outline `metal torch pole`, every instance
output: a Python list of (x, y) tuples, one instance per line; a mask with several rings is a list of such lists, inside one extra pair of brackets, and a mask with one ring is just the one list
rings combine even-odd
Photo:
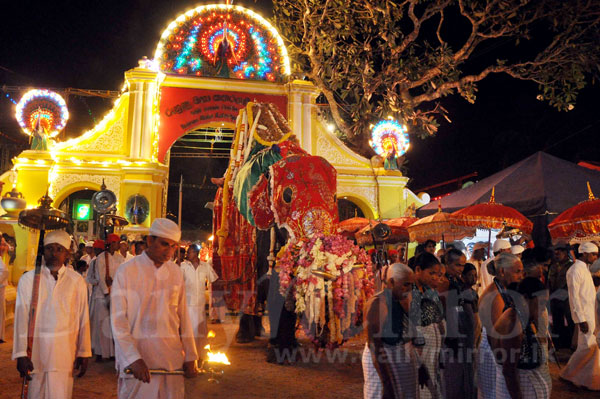
[[(40, 231), (39, 236), (35, 270), (32, 291), (32, 296), (28, 321), (27, 352), (27, 357), (32, 360), (32, 350), (34, 339), (36, 316), (39, 294), (39, 285), (40, 287), (42, 260), (44, 247), (43, 243), (44, 241), (45, 231), (42, 227)], [(21, 396), (22, 399), (26, 399), (28, 395), (28, 386), (29, 376), (28, 374), (23, 377)]]
[(178, 208), (178, 225), (181, 230), (182, 209), (182, 193), (183, 179), (183, 175), (180, 175), (179, 195)]

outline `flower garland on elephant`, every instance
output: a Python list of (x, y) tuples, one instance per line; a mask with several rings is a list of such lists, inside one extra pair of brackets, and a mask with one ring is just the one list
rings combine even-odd
[(366, 252), (341, 235), (315, 235), (308, 240), (293, 242), (282, 248), (277, 259), (280, 281), (280, 292), (286, 299), (286, 306), (290, 311), (294, 311), (301, 316), (301, 324), (306, 335), (318, 346), (336, 347), (361, 330), (363, 305), (373, 293), (372, 264)]

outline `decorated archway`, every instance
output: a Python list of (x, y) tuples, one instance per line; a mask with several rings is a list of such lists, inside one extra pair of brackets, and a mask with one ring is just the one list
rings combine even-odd
[[(162, 34), (153, 59), (160, 72), (171, 75), (220, 78), (285, 83), (290, 73), (290, 61), (282, 39), (273, 26), (259, 15), (243, 7), (227, 5), (203, 5), (182, 14), (169, 24)], [(235, 123), (239, 110), (249, 102), (270, 102), (275, 104), (286, 117), (288, 97), (284, 94), (270, 94), (259, 91), (251, 93), (221, 88), (217, 90), (202, 88), (163, 86), (160, 91), (160, 122), (157, 160), (164, 162), (164, 157), (174, 141), (195, 125), (219, 122)]]
[[(222, 124), (234, 125), (240, 109), (250, 102), (269, 102), (275, 104), (287, 119), (302, 148), (311, 154), (325, 157), (337, 169), (337, 191), (355, 203), (368, 218), (390, 218), (403, 216), (407, 210), (422, 205), (422, 201), (406, 188), (407, 179), (399, 171), (385, 170), (347, 148), (336, 136), (329, 132), (317, 109), (316, 100), (319, 92), (310, 81), (290, 79), (290, 61), (282, 39), (273, 26), (251, 10), (238, 6), (220, 4), (199, 6), (176, 17), (163, 31), (153, 59), (142, 58), (136, 67), (125, 72), (125, 80), (122, 91), (113, 108), (95, 127), (73, 139), (48, 146), (48, 150), (27, 150), (14, 159), (14, 170), (0, 177), (10, 190), (13, 180), (30, 207), (37, 205), (37, 201), (48, 189), (57, 207), (69, 192), (87, 187), (97, 188), (103, 181), (118, 196), (117, 214), (126, 217), (126, 202), (133, 197), (148, 202), (148, 217), (141, 223), (127, 226), (125, 233), (146, 234), (153, 219), (165, 215), (169, 170), (167, 155), (173, 143), (186, 133), (200, 126)], [(16, 263), (19, 269), (13, 275), (21, 275), (23, 270), (33, 267), (35, 245), (28, 245), (31, 234), (23, 232)]]

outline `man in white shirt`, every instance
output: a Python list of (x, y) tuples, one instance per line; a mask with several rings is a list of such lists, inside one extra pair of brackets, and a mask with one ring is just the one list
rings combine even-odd
[(485, 258), (485, 254), (488, 244), (484, 242), (478, 242), (474, 244), (471, 256), (467, 262), (473, 264), (476, 269), (478, 278), (477, 281), (476, 288), (478, 295), (482, 295), (483, 289), (481, 283), (481, 267), (484, 262)]
[(95, 243), (92, 241), (87, 241), (84, 248), (85, 254), (79, 259), (85, 261), (88, 265), (89, 266), (92, 259), (95, 257), (93, 245)]
[(188, 310), (193, 328), (197, 351), (201, 354), (203, 349), (206, 344), (205, 340), (207, 332), (206, 313), (206, 286), (207, 282), (212, 283), (217, 280), (218, 276), (213, 269), (211, 263), (199, 260), (200, 247), (195, 244), (189, 246), (187, 251), (186, 258), (181, 264), (181, 268), (185, 283), (186, 299)]
[(83, 376), (87, 369), (88, 359), (91, 355), (90, 336), (86, 285), (82, 277), (76, 272), (65, 267), (65, 263), (69, 256), (70, 236), (61, 230), (48, 233), (44, 239), (44, 261), (40, 275), (39, 293), (36, 314), (34, 336), (31, 358), (27, 356), (29, 316), (35, 271), (28, 271), (19, 280), (15, 310), (13, 351), (12, 358), (17, 360), (17, 368), (23, 378), (31, 372), (31, 380), (29, 384), (29, 398), (71, 398), (73, 382), (73, 369), (79, 369), (78, 377)]
[(114, 346), (110, 324), (109, 304), (110, 300), (109, 294), (115, 273), (122, 260), (114, 254), (118, 250), (120, 238), (115, 234), (109, 234), (107, 238), (107, 249), (97, 256), (92, 267), (94, 276), (89, 274), (93, 272), (91, 269), (88, 273), (89, 276), (88, 281), (93, 285), (92, 294), (92, 308), (91, 312), (92, 338), (92, 349), (95, 355), (97, 361), (107, 360), (114, 356)]
[(123, 262), (127, 261), (133, 258), (135, 256), (128, 251), (129, 247), (129, 245), (127, 241), (123, 240), (121, 240), (119, 244), (119, 248), (118, 252), (121, 257), (123, 258)]
[(594, 335), (595, 319), (595, 304), (596, 292), (589, 266), (598, 259), (598, 248), (594, 243), (586, 242), (580, 245), (578, 251), (582, 255), (568, 270), (566, 275), (568, 288), (569, 300), (572, 318), (578, 331), (578, 343), (576, 351), (572, 354), (567, 365), (561, 370), (560, 377), (571, 382), (577, 386), (582, 386), (592, 390), (600, 390), (600, 351)]
[(116, 367), (119, 374), (118, 391), (118, 399), (148, 399), (159, 398), (184, 399), (184, 383), (182, 375), (172, 375), (150, 374), (151, 369), (160, 369), (170, 371), (183, 369), (186, 377), (193, 377), (197, 374), (196, 367), (197, 354), (192, 326), (186, 306), (185, 285), (181, 270), (172, 260), (174, 251), (178, 250), (181, 231), (175, 223), (167, 219), (160, 218), (154, 220), (147, 239), (148, 247), (142, 254), (121, 265), (116, 273), (111, 294), (111, 318), (116, 350)]
[(501, 253), (505, 252), (510, 253), (511, 251), (511, 245), (509, 241), (504, 239), (497, 239), (493, 244), (492, 249), (494, 257), (487, 259), (481, 266), (480, 274), (479, 275), (482, 292), (493, 282), (494, 275), (490, 273), (490, 263)]

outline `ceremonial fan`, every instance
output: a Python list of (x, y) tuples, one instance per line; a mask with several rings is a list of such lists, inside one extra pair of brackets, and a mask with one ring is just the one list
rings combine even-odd
[[(68, 216), (62, 211), (51, 207), (52, 201), (47, 192), (39, 201), (40, 205), (38, 208), (24, 210), (20, 212), (18, 220), (19, 224), (26, 228), (40, 231), (39, 236), (34, 278), (28, 323), (27, 355), (31, 360), (35, 326), (36, 314), (38, 302), (41, 269), (44, 244), (44, 236), (46, 231), (64, 229), (70, 222)], [(27, 398), (29, 376), (26, 375), (23, 379), (21, 398)]]

